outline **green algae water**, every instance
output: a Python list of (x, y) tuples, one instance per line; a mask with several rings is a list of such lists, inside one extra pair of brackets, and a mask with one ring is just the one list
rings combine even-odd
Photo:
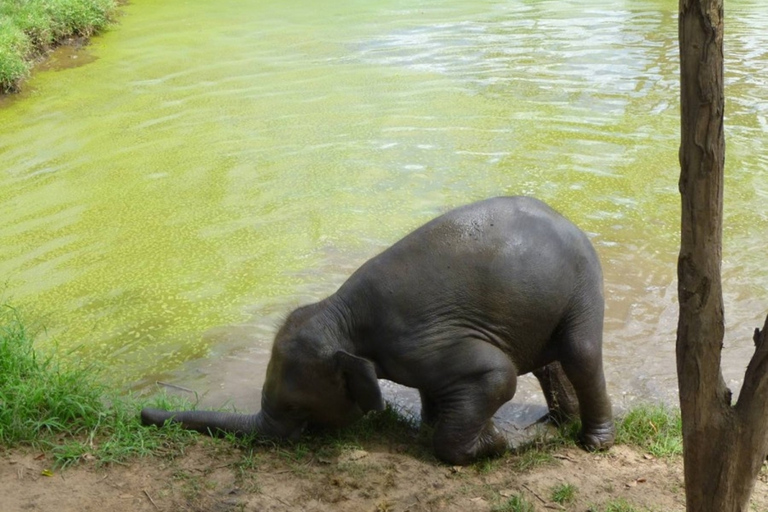
[[(0, 294), (46, 326), (40, 342), (107, 367), (111, 377), (124, 384), (169, 380), (208, 388), (230, 383), (235, 402), (260, 385), (274, 329), (289, 309), (330, 294), (359, 264), (428, 219), (453, 206), (494, 195), (531, 194), (551, 203), (590, 234), (604, 262), (607, 305), (605, 348), (608, 379), (614, 397), (674, 398), (674, 343), (679, 212), (677, 147), (679, 143), (676, 4), (657, 0), (576, 2), (567, 0), (322, 2), (135, 0), (124, 8), (118, 25), (80, 52), (62, 53), (24, 85), (27, 92), (0, 102)], [(751, 333), (768, 309), (768, 274), (764, 250), (768, 235), (768, 49), (768, 10), (758, 0), (731, 0), (726, 19), (727, 172), (724, 283), (728, 325), (725, 360), (726, 378), (736, 388), (751, 350)]]

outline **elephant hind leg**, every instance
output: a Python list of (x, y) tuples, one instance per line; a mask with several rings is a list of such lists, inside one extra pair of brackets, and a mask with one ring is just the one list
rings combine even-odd
[(577, 397), (582, 425), (580, 440), (587, 450), (597, 450), (606, 449), (613, 445), (615, 435), (612, 408), (607, 392), (602, 361), (602, 328), (603, 318), (601, 309), (600, 314), (585, 315), (581, 321), (575, 322), (563, 331), (561, 346), (560, 363), (567, 378), (573, 386)]
[(549, 420), (558, 425), (574, 420), (579, 417), (579, 406), (578, 399), (573, 386), (568, 379), (560, 363), (556, 361), (534, 371), (533, 372), (540, 384), (548, 406), (549, 412), (542, 420)]

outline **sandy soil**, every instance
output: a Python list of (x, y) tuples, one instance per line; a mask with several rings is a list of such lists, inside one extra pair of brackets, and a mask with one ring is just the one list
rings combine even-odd
[[(223, 441), (203, 438), (184, 453), (138, 460), (126, 465), (101, 466), (89, 460), (73, 468), (49, 471), (52, 459), (38, 452), (11, 451), (0, 454), (0, 509), (4, 512), (27, 511), (207, 511), (373, 511), (491, 511), (507, 502), (511, 496), (520, 493), (538, 510), (603, 511), (609, 502), (622, 499), (639, 510), (684, 511), (682, 464), (680, 458), (657, 459), (626, 446), (617, 446), (605, 454), (589, 454), (576, 448), (561, 448), (552, 452), (532, 468), (522, 469), (526, 459), (513, 455), (473, 466), (460, 468), (443, 465), (430, 456), (415, 456), (402, 446), (373, 444), (342, 449), (329, 459), (310, 451), (297, 456), (296, 452), (278, 448), (258, 448), (249, 453)], [(753, 494), (752, 511), (768, 512), (768, 470), (764, 468)], [(565, 483), (575, 486), (575, 499), (563, 506), (551, 501), (552, 486)]]

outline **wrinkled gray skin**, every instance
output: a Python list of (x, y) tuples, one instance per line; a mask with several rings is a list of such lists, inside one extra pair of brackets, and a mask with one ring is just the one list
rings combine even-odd
[(581, 441), (587, 449), (604, 449), (613, 445), (614, 431), (611, 406), (606, 391), (602, 363), (603, 294), (601, 269), (596, 253), (584, 233), (544, 203), (528, 197), (499, 197), (457, 208), (427, 223), (360, 267), (335, 294), (319, 302), (293, 311), (277, 334), (263, 387), (262, 411), (252, 416), (204, 411), (172, 412), (144, 408), (142, 422), (160, 426), (169, 418), (201, 432), (231, 431), (239, 434), (256, 433), (279, 438), (296, 438), (307, 423), (342, 427), (370, 410), (381, 410), (384, 406), (377, 378), (384, 378), (420, 390), (423, 422), (434, 426), (434, 448), (437, 456), (450, 464), (466, 464), (477, 458), (502, 453), (508, 446), (490, 419), (498, 408), (513, 397), (518, 376), (533, 371), (541, 382), (553, 419), (581, 415), (582, 424)]

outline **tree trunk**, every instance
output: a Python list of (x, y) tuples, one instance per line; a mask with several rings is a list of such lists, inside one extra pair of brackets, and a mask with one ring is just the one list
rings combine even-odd
[(722, 243), (723, 186), (725, 147), (723, 124), (724, 101), (723, 78), (723, 0), (680, 0), (679, 29), (681, 69), (681, 142), (680, 155), (681, 173), (679, 185), (682, 199), (681, 246), (678, 264), (678, 293), (680, 308), (676, 347), (679, 393), (683, 426), (686, 499), (688, 512), (746, 512), (755, 480), (768, 450), (768, 320), (761, 331), (755, 330), (756, 351), (748, 367), (738, 404), (731, 406), (731, 394), (723, 379), (720, 366), (724, 329), (724, 318), (720, 271)]

